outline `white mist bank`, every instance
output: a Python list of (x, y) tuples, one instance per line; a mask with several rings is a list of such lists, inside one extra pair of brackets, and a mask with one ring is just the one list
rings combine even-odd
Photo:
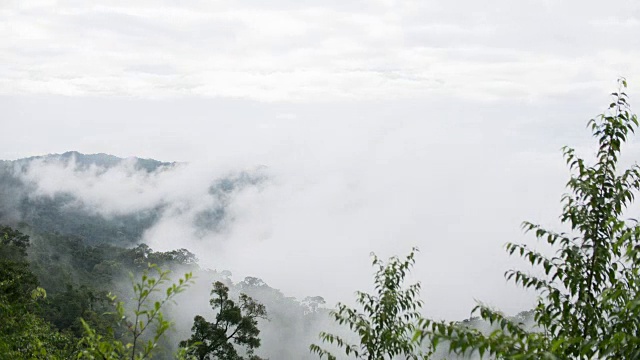
[[(329, 304), (352, 301), (354, 290), (368, 291), (371, 284), (370, 251), (383, 257), (406, 254), (414, 245), (421, 249), (412, 278), (422, 282), (427, 315), (454, 320), (467, 318), (476, 298), (513, 314), (531, 307), (534, 296), (504, 281), (503, 272), (522, 263), (508, 257), (502, 248), (506, 242), (536, 241), (522, 234), (519, 226), (524, 219), (556, 227), (561, 209), (559, 200), (569, 175), (559, 148), (569, 144), (581, 150), (591, 140), (584, 126), (608, 101), (607, 94), (582, 93), (534, 102), (456, 103), (456, 99), (418, 101), (314, 105), (260, 104), (240, 100), (232, 105), (204, 100), (176, 100), (169, 102), (88, 99), (84, 102), (53, 98), (41, 105), (53, 120), (84, 111), (95, 115), (96, 121), (120, 130), (122, 137), (139, 141), (117, 141), (121, 153), (151, 157), (164, 161), (181, 160), (177, 166), (150, 173), (135, 170), (130, 161), (109, 169), (86, 169), (63, 164), (34, 162), (22, 178), (35, 186), (34, 194), (49, 196), (64, 192), (74, 195), (80, 208), (108, 217), (152, 208), (161, 210), (159, 219), (139, 240), (159, 251), (185, 247), (197, 254), (203, 267), (232, 270), (237, 281), (247, 276), (257, 276), (286, 294), (302, 298), (311, 295), (323, 295)], [(210, 194), (210, 186), (218, 180), (236, 176), (244, 172), (261, 178), (220, 194)], [(108, 132), (89, 141), (77, 136), (68, 145), (85, 152), (106, 151), (105, 142), (116, 135)], [(215, 209), (225, 209), (218, 225), (204, 231), (193, 224), (199, 215), (208, 212), (216, 217)], [(36, 116), (13, 106), (17, 101), (6, 104), (11, 115)], [(132, 113), (157, 122), (126, 123)], [(164, 138), (170, 136), (178, 146), (168, 146)], [(145, 137), (153, 124), (155, 137)], [(629, 159), (639, 152), (633, 144)]]
[[(561, 156), (556, 153), (503, 152), (503, 139), (494, 139), (492, 146), (487, 146), (488, 136), (480, 126), (447, 136), (446, 129), (406, 122), (397, 128), (362, 134), (354, 127), (332, 143), (328, 151), (319, 139), (305, 144), (301, 140), (287, 148), (300, 150), (273, 160), (268, 167), (259, 169), (261, 181), (240, 186), (221, 196), (211, 196), (210, 187), (216, 181), (248, 169), (199, 160), (149, 173), (135, 170), (130, 161), (109, 169), (79, 168), (73, 164), (33, 162), (22, 178), (36, 188), (34, 194), (48, 196), (58, 193), (71, 193), (77, 200), (73, 206), (108, 217), (161, 207), (161, 217), (139, 240), (160, 251), (186, 247), (198, 256), (203, 267), (231, 270), (240, 280), (245, 276), (258, 276), (285, 293), (300, 298), (310, 295), (323, 295), (332, 305), (337, 301), (352, 301), (354, 290), (369, 290), (371, 275), (369, 252), (374, 251), (382, 257), (405, 254), (413, 245), (422, 249), (412, 279), (422, 281), (427, 314), (457, 319), (466, 318), (475, 298), (494, 303), (510, 313), (526, 309), (531, 302), (531, 296), (506, 286), (501, 273), (513, 264), (501, 249), (504, 242), (522, 239), (518, 224), (533, 213), (543, 220), (554, 218), (564, 173)], [(195, 226), (197, 214), (216, 207), (225, 209), (219, 227), (203, 232)], [(332, 129), (326, 126), (316, 129), (327, 135)]]

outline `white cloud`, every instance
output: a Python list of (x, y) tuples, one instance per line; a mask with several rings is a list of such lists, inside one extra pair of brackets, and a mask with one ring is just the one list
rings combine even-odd
[[(584, 122), (600, 110), (618, 75), (627, 76), (632, 86), (640, 82), (640, 38), (635, 36), (640, 9), (636, 1), (430, 1), (304, 1), (294, 0), (210, 1), (106, 0), (99, 3), (61, 0), (57, 1), (4, 1), (0, 3), (0, 99), (4, 119), (0, 140), (0, 159), (74, 150), (198, 163), (172, 175), (144, 176), (119, 168), (107, 172), (96, 183), (95, 174), (42, 166), (40, 192), (74, 191), (87, 203), (108, 214), (126, 212), (161, 203), (176, 203), (176, 211), (148, 233), (146, 240), (159, 248), (170, 248), (176, 242), (202, 253), (209, 265), (263, 278), (270, 284), (297, 296), (319, 294), (345, 299), (369, 282), (368, 251), (399, 255), (418, 243), (423, 250), (415, 276), (425, 282), (425, 294), (432, 313), (459, 318), (466, 315), (476, 297), (515, 312), (526, 307), (532, 298), (505, 284), (501, 273), (512, 264), (500, 247), (507, 241), (522, 239), (517, 224), (526, 219), (555, 222), (564, 178), (559, 149), (564, 144), (585, 144)], [(205, 240), (191, 237), (190, 211), (179, 213), (180, 204), (192, 204), (198, 210), (208, 181), (222, 173), (266, 164), (274, 181), (260, 191), (249, 189), (236, 195), (230, 209), (237, 220), (229, 232)], [(207, 241), (224, 244), (224, 251), (210, 251)], [(623, 18), (606, 17), (614, 7)]]
[[(509, 2), (495, 1), (490, 4), (394, 1), (390, 2), (271, 2), (268, 7), (261, 3), (211, 2), (192, 1), (179, 6), (174, 3), (105, 1), (98, 5), (69, 1), (39, 3), (26, 1), (6, 4), (0, 15), (5, 35), (0, 41), (3, 63), (8, 64), (0, 75), (0, 94), (47, 94), (152, 97), (198, 96), (244, 98), (265, 101), (325, 101), (351, 99), (413, 98), (438, 94), (488, 99), (554, 95), (575, 87), (576, 79), (565, 70), (579, 68), (582, 81), (602, 87), (613, 75), (623, 73), (631, 78), (638, 76), (638, 41), (631, 32), (615, 32), (602, 24), (611, 22), (633, 26), (635, 17), (622, 22), (599, 16), (609, 6), (637, 11), (637, 6), (622, 2), (604, 5), (592, 2), (573, 7), (572, 3), (523, 3), (516, 6)], [(625, 51), (624, 61), (602, 58), (603, 51)], [(499, 60), (506, 52), (511, 54), (510, 65)], [(455, 56), (462, 52), (467, 54), (464, 62)], [(144, 69), (164, 69), (158, 73)]]
[[(96, 113), (92, 125), (74, 130), (89, 134), (91, 128), (111, 127), (116, 134), (93, 134), (84, 146), (94, 149), (105, 139), (115, 139), (120, 150), (131, 154), (147, 146), (153, 151), (164, 148), (166, 159), (181, 154), (193, 164), (155, 175), (131, 172), (127, 165), (97, 174), (96, 170), (81, 171), (44, 164), (26, 175), (37, 182), (42, 195), (64, 190), (76, 194), (87, 206), (106, 214), (123, 213), (167, 203), (163, 219), (145, 234), (144, 242), (161, 251), (184, 246), (197, 254), (205, 266), (231, 270), (237, 278), (256, 275), (287, 294), (299, 297), (318, 294), (326, 297), (330, 304), (340, 300), (350, 301), (354, 290), (368, 288), (370, 281), (369, 251), (375, 251), (382, 256), (405, 253), (415, 244), (422, 249), (414, 277), (424, 283), (428, 314), (453, 318), (466, 317), (476, 298), (492, 303), (511, 313), (531, 305), (531, 296), (505, 283), (502, 273), (516, 263), (503, 253), (502, 244), (523, 239), (519, 229), (520, 221), (527, 219), (555, 225), (565, 173), (559, 149), (567, 139), (564, 135), (584, 126), (586, 116), (566, 113), (590, 99), (572, 105), (566, 97), (556, 104), (499, 104), (435, 102), (375, 103), (299, 105), (241, 103), (222, 112), (220, 104), (204, 107), (200, 102), (145, 103), (129, 100), (84, 105)], [(269, 180), (260, 187), (250, 187), (234, 194), (227, 210), (233, 221), (222, 233), (197, 234), (193, 227), (194, 215), (212, 204), (207, 192), (210, 181), (236, 169), (249, 168), (258, 164), (268, 165)], [(58, 118), (67, 101), (42, 110)], [(128, 118), (139, 118), (138, 127), (127, 126)], [(570, 143), (584, 143), (584, 132)], [(71, 108), (72, 113), (86, 113), (80, 108)]]

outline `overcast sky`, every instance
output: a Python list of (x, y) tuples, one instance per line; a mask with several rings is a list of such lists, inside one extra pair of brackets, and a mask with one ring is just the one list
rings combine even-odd
[[(0, 159), (10, 159), (72, 150), (188, 162), (220, 172), (267, 166), (272, 182), (260, 192), (241, 194), (233, 204), (237, 217), (222, 254), (205, 254), (212, 246), (201, 246), (199, 256), (210, 266), (223, 266), (242, 275), (256, 275), (288, 294), (324, 295), (335, 301), (369, 285), (369, 252), (405, 255), (414, 244), (422, 248), (414, 278), (423, 282), (429, 314), (452, 318), (464, 318), (478, 298), (512, 312), (528, 307), (532, 296), (506, 284), (501, 274), (513, 264), (501, 249), (505, 242), (525, 240), (518, 228), (523, 219), (553, 224), (560, 210), (558, 203), (567, 176), (559, 150), (562, 145), (589, 146), (585, 122), (606, 107), (619, 75), (629, 79), (632, 105), (640, 82), (640, 2), (635, 0), (589, 1), (557, 1), (549, 0), (455, 1), (333, 0), (167, 1), (3, 0), (0, 4), (0, 97), (1, 118)], [(146, 240), (159, 247), (171, 247), (181, 233), (164, 226)]]

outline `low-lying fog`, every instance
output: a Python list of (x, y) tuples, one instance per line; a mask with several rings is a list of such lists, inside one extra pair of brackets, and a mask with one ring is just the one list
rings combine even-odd
[[(235, 280), (254, 275), (291, 297), (322, 295), (331, 307), (336, 301), (352, 301), (355, 289), (371, 290), (370, 251), (383, 256), (406, 254), (413, 245), (421, 249), (411, 278), (422, 282), (427, 314), (436, 318), (463, 319), (478, 299), (513, 313), (529, 308), (533, 296), (505, 282), (503, 272), (519, 262), (509, 259), (502, 248), (507, 241), (534, 240), (522, 234), (519, 227), (523, 219), (555, 225), (560, 212), (559, 199), (568, 175), (559, 150), (564, 143), (582, 147), (590, 140), (585, 121), (601, 109), (583, 99), (569, 98), (532, 105), (522, 102), (485, 105), (471, 102), (464, 109), (442, 103), (405, 102), (401, 105), (384, 103), (334, 106), (332, 111), (320, 106), (282, 106), (244, 102), (218, 107), (215, 101), (161, 102), (87, 99), (82, 105), (69, 99), (52, 97), (35, 110), (23, 104), (6, 103), (11, 118), (17, 119), (10, 130), (15, 132), (39, 114), (47, 113), (60, 132), (69, 131), (68, 142), (51, 147), (60, 150), (74, 149), (84, 152), (111, 152), (124, 157), (135, 155), (179, 163), (150, 173), (135, 169), (132, 159), (112, 168), (80, 167), (72, 162), (34, 161), (22, 177), (41, 195), (69, 192), (79, 200), (72, 205), (108, 217), (162, 207), (161, 218), (139, 239), (158, 251), (185, 247), (197, 254), (203, 267), (231, 271)], [(70, 135), (90, 132), (95, 123), (110, 123), (109, 129), (121, 129), (116, 149), (108, 143), (114, 134), (93, 132), (92, 140)], [(66, 114), (85, 112), (93, 118), (93, 125), (58, 123)], [(212, 194), (211, 185), (225, 177), (241, 184), (222, 194)], [(213, 226), (198, 226), (199, 219), (211, 209), (223, 209)], [(44, 134), (33, 133), (32, 143), (49, 142)], [(128, 125), (125, 116), (140, 116), (143, 121)], [(177, 107), (190, 110), (180, 115), (170, 110)], [(574, 101), (585, 106), (576, 112)], [(607, 103), (605, 94), (598, 103)]]

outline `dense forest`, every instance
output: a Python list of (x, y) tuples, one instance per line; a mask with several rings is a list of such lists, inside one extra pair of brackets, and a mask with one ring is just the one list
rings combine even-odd
[[(115, 315), (117, 301), (109, 300), (111, 295), (121, 299), (131, 299), (134, 295), (132, 284), (153, 264), (159, 269), (171, 271), (172, 279), (186, 273), (192, 273), (190, 295), (175, 300), (188, 309), (209, 307), (212, 285), (219, 282), (228, 288), (228, 299), (239, 299), (242, 293), (257, 299), (269, 312), (259, 318), (263, 350), (278, 358), (293, 358), (308, 354), (308, 334), (316, 334), (327, 320), (323, 297), (311, 296), (298, 300), (270, 287), (259, 278), (249, 277), (234, 284), (230, 271), (200, 268), (196, 255), (185, 249), (158, 252), (139, 242), (143, 232), (153, 225), (163, 211), (162, 206), (129, 214), (106, 216), (75, 205), (77, 200), (72, 193), (57, 193), (52, 196), (35, 193), (33, 186), (22, 176), (34, 162), (72, 163), (76, 167), (101, 171), (130, 162), (133, 171), (169, 171), (178, 164), (142, 159), (123, 159), (104, 154), (92, 155), (70, 152), (61, 155), (50, 155), (0, 163), (1, 192), (0, 217), (6, 225), (2, 227), (3, 295), (12, 306), (4, 308), (7, 321), (2, 326), (3, 335), (2, 344), (7, 359), (39, 357), (42, 349), (47, 349), (43, 357), (70, 358), (78, 352), (77, 344), (86, 333), (81, 320), (101, 335), (119, 338), (125, 334)], [(215, 205), (196, 214), (194, 226), (201, 231), (216, 231), (225, 216), (225, 196), (236, 188), (260, 181), (259, 176), (241, 172), (226, 178), (212, 180), (209, 192), (217, 201)], [(154, 358), (172, 358), (180, 341), (188, 340), (195, 315), (192, 311), (183, 311), (169, 303), (166, 317), (177, 322), (158, 345)], [(29, 314), (42, 333), (34, 332), (31, 326), (16, 330), (25, 314)], [(31, 298), (40, 289), (44, 290), (39, 298)], [(286, 348), (278, 345), (284, 342), (290, 343)]]
[[(148, 172), (165, 171), (181, 164), (73, 153), (2, 162), (0, 166), (0, 238), (0, 357), (4, 359), (253, 359), (355, 358), (364, 359), (422, 359), (450, 357), (484, 357), (504, 359), (640, 359), (640, 227), (635, 219), (628, 219), (628, 208), (640, 187), (640, 167), (618, 168), (622, 148), (638, 127), (638, 120), (629, 108), (625, 80), (620, 78), (620, 86), (606, 112), (587, 123), (597, 141), (594, 161), (583, 160), (571, 147), (562, 149), (572, 174), (567, 184), (568, 193), (561, 198), (563, 209), (560, 219), (571, 230), (557, 233), (535, 223), (525, 222), (522, 228), (555, 250), (550, 256), (522, 243), (506, 244), (508, 254), (522, 257), (540, 271), (510, 270), (505, 276), (517, 285), (539, 294), (535, 308), (512, 317), (481, 304), (473, 310), (475, 317), (463, 322), (437, 321), (424, 317), (420, 283), (405, 285), (405, 279), (415, 262), (415, 248), (405, 257), (392, 257), (387, 260), (372, 256), (374, 293), (356, 292), (356, 307), (340, 303), (334, 310), (328, 310), (323, 297), (315, 295), (300, 300), (288, 297), (255, 276), (233, 283), (230, 271), (201, 268), (196, 255), (186, 249), (155, 251), (140, 241), (142, 234), (162, 215), (162, 206), (133, 215), (104, 216), (77, 205), (72, 194), (49, 195), (36, 193), (24, 176), (31, 164), (51, 161), (72, 163), (98, 172), (126, 161), (132, 169)], [(259, 171), (235, 174), (211, 181), (209, 193), (217, 205), (200, 211), (194, 219), (201, 231), (219, 231), (227, 219), (225, 197), (237, 187), (256, 185), (265, 180)]]
[[(130, 299), (136, 297), (129, 277), (135, 282), (150, 270), (149, 277), (160, 277), (154, 268), (149, 269), (149, 263), (177, 275), (188, 273), (200, 283), (225, 285), (228, 299), (239, 298), (241, 293), (259, 299), (260, 303), (268, 308), (268, 321), (266, 314), (260, 318), (263, 340), (281, 343), (308, 333), (322, 322), (319, 318), (326, 312), (322, 307), (324, 300), (320, 297), (310, 297), (300, 301), (286, 296), (257, 278), (249, 277), (235, 284), (230, 279), (230, 272), (203, 269), (198, 266), (196, 256), (185, 249), (163, 252), (155, 252), (144, 244), (129, 248), (112, 245), (88, 245), (80, 237), (53, 233), (37, 234), (27, 227), (21, 228), (23, 232), (4, 226), (2, 230), (2, 302), (3, 315), (1, 353), (7, 354), (6, 359), (36, 357), (45, 348), (48, 357), (69, 358), (77, 351), (76, 345), (85, 333), (82, 321), (102, 335), (118, 338), (126, 334), (126, 324), (119, 324), (116, 314), (116, 302), (109, 296), (115, 296), (119, 299)], [(175, 300), (179, 305), (201, 307), (209, 302), (211, 286), (188, 287), (189, 296), (178, 295)], [(159, 344), (155, 358), (171, 358), (177, 349), (178, 341), (176, 333), (188, 334), (189, 330), (174, 327)], [(305, 352), (308, 345), (301, 342), (299, 347), (271, 348), (279, 357), (294, 357), (295, 353)], [(183, 312), (167, 303), (166, 315), (168, 319), (185, 316), (188, 311)], [(175, 278), (170, 276), (164, 282), (171, 282)], [(179, 321), (184, 326), (186, 321)]]

